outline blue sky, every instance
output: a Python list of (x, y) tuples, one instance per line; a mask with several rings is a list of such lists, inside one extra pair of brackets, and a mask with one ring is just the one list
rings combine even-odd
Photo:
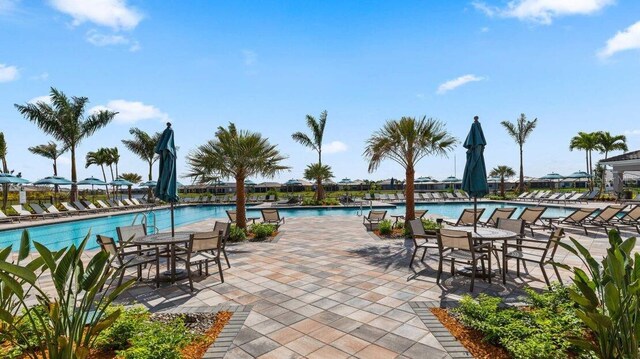
[[(508, 165), (518, 170), (517, 146), (498, 123), (503, 120), (513, 121), (522, 113), (540, 122), (525, 146), (525, 175), (540, 176), (552, 171), (564, 174), (584, 169), (584, 153), (568, 151), (569, 139), (579, 131), (603, 130), (627, 135), (630, 149), (640, 148), (638, 85), (640, 81), (640, 2), (631, 0), (405, 1), (233, 1), (221, 2), (203, 1), (61, 0), (39, 1), (0, 0), (0, 129), (7, 137), (9, 166), (33, 181), (51, 174), (50, 161), (28, 153), (27, 147), (47, 142), (49, 138), (18, 114), (12, 105), (45, 96), (52, 85), (70, 95), (88, 96), (92, 107), (103, 106), (119, 111), (116, 121), (79, 146), (79, 177), (100, 176), (99, 168), (84, 168), (84, 153), (103, 146), (120, 146), (122, 172), (136, 172), (146, 176), (146, 165), (119, 143), (133, 126), (149, 131), (161, 131), (167, 119), (173, 123), (182, 156), (212, 137), (217, 127), (234, 121), (240, 128), (262, 132), (287, 155), (292, 170), (276, 179), (300, 178), (306, 165), (316, 160), (316, 155), (291, 140), (291, 132), (305, 129), (304, 115), (328, 111), (324, 161), (332, 166), (337, 181), (343, 177), (380, 179), (405, 176), (403, 169), (390, 161), (370, 175), (362, 155), (365, 140), (387, 120), (409, 115), (439, 118), (453, 135), (464, 141), (474, 115), (480, 116), (488, 143), (485, 154), (487, 166)], [(447, 158), (427, 158), (418, 165), (417, 175), (428, 175), (441, 179), (454, 174), (454, 154), (459, 178), (463, 169), (464, 149), (460, 146)], [(60, 173), (69, 177), (69, 162), (67, 154), (61, 161)], [(179, 173), (187, 171), (183, 160), (179, 163)]]

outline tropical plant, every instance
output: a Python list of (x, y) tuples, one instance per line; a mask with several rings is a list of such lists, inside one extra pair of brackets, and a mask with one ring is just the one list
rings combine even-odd
[(632, 237), (623, 241), (618, 230), (610, 230), (608, 236), (610, 245), (605, 256), (600, 263), (591, 255), (590, 251), (574, 239), (570, 238), (572, 245), (560, 242), (561, 246), (580, 259), (587, 272), (579, 267), (571, 268), (565, 264), (553, 263), (558, 266), (572, 271), (574, 275), (572, 279), (577, 289), (569, 288), (569, 295), (577, 307), (577, 315), (594, 334), (593, 340), (580, 336), (573, 337), (572, 342), (593, 352), (601, 358), (640, 358), (640, 253), (635, 252), (636, 238)]
[[(153, 164), (157, 161), (158, 157), (155, 152), (155, 147), (159, 140), (162, 134), (157, 132), (152, 135), (144, 131), (134, 127), (129, 130), (129, 133), (135, 138), (128, 140), (122, 140), (122, 142), (126, 148), (139, 157), (148, 164), (148, 179), (149, 181), (153, 180)], [(148, 197), (151, 197), (151, 187), (148, 190)]]
[[(0, 160), (2, 164), (2, 169), (3, 173), (9, 173), (6, 157), (8, 152), (7, 147), (6, 141), (3, 132), (0, 132)], [(3, 210), (6, 210), (8, 200), (9, 184), (2, 184), (3, 200)]]
[[(24, 266), (19, 263), (11, 263), (6, 260), (11, 251), (9, 246), (0, 252), (0, 284), (3, 290), (2, 298), (11, 297), (9, 305), (0, 308), (0, 320), (1, 328), (16, 333), (12, 338), (23, 337), (24, 326), (16, 324), (28, 323), (32, 329), (37, 327), (40, 332), (41, 341), (39, 353), (25, 352), (30, 358), (73, 359), (82, 359), (87, 357), (99, 334), (113, 323), (120, 314), (119, 309), (105, 316), (105, 310), (121, 293), (132, 285), (134, 280), (129, 281), (110, 290), (100, 291), (106, 285), (111, 286), (119, 276), (119, 270), (114, 270), (108, 254), (103, 251), (94, 254), (87, 264), (83, 262), (85, 248), (91, 236), (89, 232), (77, 247), (75, 244), (54, 253), (38, 242), (33, 242), (39, 256)], [(30, 243), (26, 230), (20, 245), (19, 258), (24, 259), (29, 255)], [(38, 279), (41, 275), (49, 277), (54, 282), (51, 290), (40, 286)], [(36, 306), (29, 306), (26, 301), (28, 297), (37, 300)], [(19, 345), (19, 341), (13, 340), (13, 345)]]
[[(569, 151), (578, 150), (585, 150), (586, 170), (586, 174), (592, 175), (592, 151), (597, 150), (598, 142), (598, 136), (597, 132), (585, 133), (587, 132), (580, 132), (570, 140)], [(589, 187), (592, 188), (591, 179), (589, 182)]]
[[(124, 173), (119, 177), (130, 182), (134, 184), (138, 184), (142, 181), (142, 177), (138, 174), (134, 173)], [(131, 199), (132, 197), (132, 185), (128, 185), (128, 198)]]
[(278, 151), (277, 146), (269, 143), (268, 139), (264, 138), (258, 133), (237, 129), (234, 123), (230, 123), (227, 128), (218, 127), (215, 138), (200, 146), (188, 155), (187, 159), (190, 169), (188, 176), (198, 183), (206, 183), (217, 177), (234, 177), (236, 185), (236, 222), (238, 227), (246, 230), (245, 187), (244, 183), (247, 178), (260, 176), (270, 178), (290, 168), (281, 164), (286, 158)]
[[(600, 153), (604, 153), (605, 159), (609, 158), (608, 157), (608, 153), (614, 151), (628, 151), (628, 147), (626, 143), (626, 136), (622, 135), (611, 135), (610, 132), (605, 131), (597, 132), (597, 143), (596, 148)], [(604, 193), (605, 184), (606, 168), (606, 164), (601, 176), (600, 189), (601, 187), (600, 193)]]
[[(322, 146), (323, 138), (327, 117), (327, 111), (323, 111), (320, 115), (318, 121), (312, 116), (307, 114), (306, 119), (307, 125), (311, 131), (311, 137), (304, 133), (300, 132), (296, 132), (292, 134), (292, 139), (306, 147), (310, 148), (318, 153), (318, 163), (319, 167), (322, 167)], [(322, 181), (328, 179), (321, 176), (320, 177), (306, 178), (310, 180), (316, 179), (316, 200), (321, 201), (325, 195), (324, 190), (322, 185)], [(318, 175), (322, 174), (320, 171)]]
[[(322, 165), (319, 163), (315, 163), (307, 166), (307, 167), (304, 171), (304, 178), (311, 181), (314, 180), (326, 181), (334, 177), (330, 166), (326, 165)], [(317, 200), (317, 194), (316, 197), (316, 201), (321, 202)], [(315, 184), (318, 186), (318, 183)]]
[[(103, 176), (103, 180), (106, 184), (107, 180), (106, 173), (104, 167), (109, 161), (110, 155), (107, 148), (101, 148), (95, 151), (91, 151), (86, 154), (86, 160), (85, 169), (92, 165), (100, 166)], [(106, 195), (109, 199), (109, 192), (108, 185), (105, 185)]]
[(500, 177), (500, 189), (501, 195), (504, 199), (505, 197), (505, 177), (511, 177), (515, 175), (515, 174), (514, 170), (510, 167), (505, 165), (501, 165), (492, 169), (489, 175), (493, 177)]
[[(44, 157), (53, 161), (53, 175), (56, 176), (58, 175), (57, 166), (57, 159), (68, 149), (64, 148), (59, 149), (56, 143), (52, 141), (48, 143), (27, 148), (32, 153)], [(58, 187), (56, 184), (54, 187), (54, 192), (57, 193), (58, 191)]]
[(96, 111), (87, 116), (84, 115), (85, 107), (89, 101), (87, 97), (73, 97), (69, 98), (62, 92), (52, 87), (50, 93), (51, 104), (41, 101), (34, 104), (30, 103), (23, 105), (14, 104), (18, 111), (28, 120), (35, 123), (40, 129), (62, 143), (64, 147), (69, 149), (71, 157), (71, 179), (73, 183), (71, 187), (70, 200), (75, 201), (78, 195), (76, 161), (76, 150), (81, 141), (91, 136), (98, 130), (104, 127), (111, 122), (117, 113), (109, 110), (102, 110)]
[(367, 141), (365, 150), (363, 154), (369, 161), (368, 169), (370, 173), (376, 170), (384, 160), (391, 160), (401, 165), (405, 170), (406, 179), (405, 184), (406, 211), (405, 216), (406, 220), (415, 219), (414, 185), (415, 169), (418, 162), (426, 156), (435, 155), (446, 155), (455, 145), (457, 140), (446, 131), (442, 122), (424, 117), (418, 120), (412, 117), (403, 117), (399, 120), (388, 120), (382, 128), (374, 133)]
[(523, 160), (523, 147), (527, 139), (535, 128), (537, 124), (537, 118), (532, 121), (528, 121), (524, 113), (522, 113), (515, 123), (507, 121), (502, 121), (501, 125), (505, 128), (507, 132), (514, 140), (519, 147), (520, 175), (518, 189), (520, 193), (524, 191), (524, 183)]
[(382, 235), (390, 235), (392, 232), (393, 225), (391, 221), (387, 219), (385, 219), (380, 222), (378, 226), (379, 233)]
[[(110, 168), (111, 175), (111, 179), (114, 180), (120, 177), (119, 175), (118, 168), (120, 157), (117, 146), (112, 148), (106, 148), (107, 159), (106, 163)], [(115, 178), (114, 175), (113, 166), (115, 166)]]

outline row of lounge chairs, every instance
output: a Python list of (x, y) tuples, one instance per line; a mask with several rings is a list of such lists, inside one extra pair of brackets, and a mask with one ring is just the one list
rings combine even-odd
[(627, 212), (623, 211), (629, 206), (624, 204), (622, 205), (610, 205), (601, 210), (596, 209), (584, 208), (577, 209), (572, 213), (566, 217), (551, 220), (555, 226), (565, 226), (583, 229), (586, 235), (588, 235), (588, 229), (593, 229), (602, 228), (607, 232), (612, 229), (616, 229), (618, 232), (622, 228), (633, 228), (640, 234), (640, 205), (631, 206)]
[[(221, 203), (235, 203), (237, 199), (236, 195), (215, 196), (211, 195), (202, 195), (197, 197), (186, 197), (181, 200), (181, 203), (190, 204), (198, 203), (202, 204)], [(249, 203), (276, 202), (276, 197), (273, 195), (250, 195), (246, 197), (246, 202)], [(294, 198), (299, 198), (297, 197), (291, 197)]]
[(528, 201), (542, 203), (542, 202), (555, 203), (553, 202), (573, 203), (585, 202), (596, 199), (600, 192), (598, 189), (588, 192), (582, 192), (578, 193), (574, 192), (553, 192), (549, 190), (544, 190), (529, 192), (524, 192), (518, 196), (515, 200), (522, 201)]
[(96, 201), (98, 206), (88, 201), (76, 201), (72, 203), (64, 202), (59, 203), (65, 210), (61, 210), (51, 203), (38, 204), (34, 203), (29, 203), (30, 211), (21, 204), (10, 206), (18, 215), (8, 216), (0, 210), (0, 222), (11, 222), (20, 221), (24, 219), (28, 220), (54, 218), (65, 216), (87, 214), (91, 214), (108, 211), (113, 211), (137, 209), (147, 206), (134, 197), (133, 199), (113, 200), (100, 200)]

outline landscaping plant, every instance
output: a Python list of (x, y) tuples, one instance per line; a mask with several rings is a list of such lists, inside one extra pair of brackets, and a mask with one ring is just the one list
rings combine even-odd
[(251, 231), (254, 235), (255, 240), (256, 239), (263, 239), (272, 236), (276, 229), (274, 225), (261, 223), (256, 223), (251, 226)]
[(392, 232), (392, 222), (389, 220), (382, 220), (379, 224), (378, 229), (381, 235), (390, 235)]

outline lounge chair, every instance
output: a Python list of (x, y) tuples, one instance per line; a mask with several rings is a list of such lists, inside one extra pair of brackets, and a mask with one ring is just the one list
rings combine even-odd
[(38, 204), (34, 203), (31, 203), (30, 206), (35, 213), (36, 215), (41, 216), (44, 218), (55, 218), (60, 217), (60, 214), (54, 213), (50, 213), (48, 212)]
[(631, 199), (629, 199), (622, 201), (622, 203), (627, 204), (639, 203), (640, 201), (640, 192), (635, 198)]
[(236, 223), (237, 219), (236, 214), (237, 213), (236, 210), (226, 210), (226, 213), (228, 217), (230, 222), (228, 223)]
[(470, 199), (469, 195), (465, 192), (461, 191), (456, 191), (455, 194), (462, 200), (468, 200)]
[(90, 213), (96, 213), (100, 211), (101, 210), (97, 208), (93, 209), (88, 208), (80, 201), (75, 201), (74, 200), (73, 205), (80, 210), (82, 210), (86, 211)]
[(456, 200), (459, 198), (457, 198), (452, 194), (454, 193), (446, 192), (444, 194), (446, 200)]
[(376, 193), (373, 195), (374, 199), (379, 201), (383, 199), (382, 198), (381, 194), (377, 193)]
[(588, 235), (586, 227), (583, 226), (588, 220), (598, 209), (583, 208), (579, 208), (567, 216), (563, 218), (555, 219), (551, 219), (551, 223), (557, 226), (565, 226), (580, 227), (585, 231), (585, 235)]
[(517, 219), (521, 219), (525, 221), (525, 227), (529, 229), (534, 237), (534, 229), (545, 229), (549, 227), (542, 222), (541, 218), (542, 214), (547, 210), (547, 207), (526, 207), (520, 214)]
[(589, 192), (589, 193), (584, 199), (587, 201), (594, 200), (599, 196), (600, 192), (600, 190), (598, 189), (594, 189), (593, 191)]
[(576, 193), (567, 198), (566, 198), (563, 200), (565, 204), (568, 202), (574, 203), (581, 202), (586, 202), (586, 198), (585, 194), (587, 193)]
[(423, 219), (423, 217), (427, 214), (428, 210), (415, 210), (415, 218), (418, 219)]
[(373, 226), (374, 224), (378, 224), (385, 219), (387, 212), (386, 210), (371, 210), (367, 216), (365, 218), (363, 215), (363, 223), (366, 227), (367, 222), (368, 222), (370, 230), (373, 230)]
[(444, 222), (454, 226), (472, 226), (476, 223), (480, 223), (480, 218), (485, 210), (484, 208), (478, 208), (474, 216), (474, 209), (464, 209), (460, 216), (456, 222), (446, 221)]
[(60, 203), (69, 214), (78, 214), (78, 215), (82, 214), (86, 214), (89, 212), (85, 210), (79, 210), (77, 209), (67, 202), (62, 202)]
[(7, 223), (12, 223), (16, 220), (20, 221), (20, 217), (18, 215), (17, 217), (13, 216), (7, 216), (1, 209), (0, 211), (0, 222)]
[(263, 223), (275, 225), (276, 229), (277, 230), (280, 226), (285, 224), (285, 218), (280, 216), (279, 211), (276, 209), (262, 209), (261, 212), (263, 220)]
[(103, 208), (95, 206), (96, 205), (89, 201), (83, 201), (82, 203), (84, 204), (87, 209), (96, 211), (97, 212), (103, 212), (108, 210)]
[(403, 193), (398, 193), (396, 194), (397, 200), (398, 201), (405, 201), (406, 199)]
[(539, 200), (539, 203), (544, 202), (552, 202), (559, 199), (560, 198), (564, 198), (565, 194), (563, 193), (559, 193), (559, 192), (557, 193), (553, 193), (546, 197)]
[(105, 203), (103, 200), (98, 200), (96, 201), (100, 207), (101, 208), (104, 210), (113, 211), (118, 210), (115, 208), (113, 208)]
[[(443, 267), (443, 262), (446, 260), (451, 262), (451, 274), (454, 275), (455, 263), (460, 262), (472, 265), (470, 291), (473, 292), (476, 274), (478, 267), (480, 261), (483, 274), (486, 274), (485, 265), (484, 261), (488, 261), (488, 270), (491, 274), (491, 260), (489, 251), (491, 247), (491, 243), (487, 243), (476, 245), (472, 239), (471, 232), (447, 229), (442, 228), (437, 233), (437, 237), (439, 252), (439, 262), (437, 278), (436, 281), (439, 285)], [(491, 284), (491, 275), (485, 276)]]
[(610, 205), (601, 210), (596, 216), (585, 221), (583, 225), (585, 229), (585, 234), (587, 234), (588, 236), (587, 227), (596, 228), (603, 228), (608, 234), (608, 228), (616, 228), (615, 223), (617, 219), (617, 215), (627, 206), (625, 205)]
[(414, 192), (414, 201), (419, 201), (423, 199), (420, 193), (416, 192), (415, 194)]
[(68, 212), (63, 212), (58, 210), (56, 206), (50, 203), (44, 203), (43, 206), (48, 212), (54, 214), (54, 213), (59, 215), (62, 216), (69, 216), (72, 214)]
[(529, 201), (533, 200), (539, 195), (541, 191), (534, 191), (532, 192), (531, 192), (526, 196), (521, 199), (524, 201)]
[(44, 216), (34, 214), (29, 211), (28, 211), (20, 204), (18, 205), (11, 205), (11, 207), (20, 217), (21, 218), (31, 219), (40, 218), (44, 218)]
[(139, 250), (125, 252), (124, 250), (127, 248), (139, 247), (133, 244), (121, 243), (118, 247), (113, 238), (100, 235), (97, 235), (97, 241), (102, 249), (111, 256), (116, 258), (110, 263), (116, 270), (120, 270), (120, 275), (118, 283), (119, 287), (122, 283), (126, 268), (136, 267), (138, 280), (142, 279), (142, 269), (143, 265), (151, 264), (155, 264), (156, 270), (156, 287), (159, 287), (160, 274), (159, 271), (160, 265), (158, 248), (156, 247), (151, 249), (152, 255)]
[[(421, 261), (424, 261), (428, 249), (438, 249), (439, 247), (437, 243), (437, 236), (428, 236), (425, 231), (421, 219), (416, 219), (408, 221), (408, 228), (412, 238), (414, 245), (414, 249), (409, 266), (411, 268), (416, 255), (419, 249), (423, 249), (424, 251), (422, 255)], [(434, 240), (429, 243), (429, 239)]]
[(481, 221), (477, 223), (486, 226), (496, 227), (499, 219), (509, 219), (517, 209), (516, 207), (505, 207), (503, 208), (495, 208), (490, 217), (485, 221)]
[(109, 199), (105, 201), (109, 204), (109, 205), (111, 208), (120, 210), (127, 209), (123, 206), (122, 206), (118, 203), (113, 200)]
[[(554, 257), (560, 241), (564, 236), (564, 228), (556, 228), (550, 235), (548, 241), (542, 242), (543, 246), (540, 246), (541, 241), (532, 239), (521, 239), (519, 243), (506, 245), (506, 252), (504, 260), (505, 264), (503, 271), (503, 283), (506, 283), (506, 273), (508, 269), (508, 260), (515, 259), (519, 262), (531, 262), (539, 265), (543, 274), (547, 286), (551, 285), (545, 269), (545, 265), (552, 264), (558, 279), (562, 284), (562, 280), (556, 266), (554, 264)], [(519, 265), (517, 268), (517, 276), (520, 277)]]
[(636, 231), (640, 234), (640, 205), (636, 205), (623, 216), (615, 221), (615, 225), (619, 230), (619, 227), (635, 227)]
[(433, 200), (436, 201), (444, 200), (444, 198), (441, 193), (433, 192), (431, 195)]
[(194, 290), (191, 267), (198, 264), (200, 273), (202, 275), (202, 265), (205, 264), (205, 274), (208, 275), (208, 264), (211, 262), (217, 264), (221, 282), (224, 283), (224, 278), (220, 260), (221, 246), (223, 235), (222, 230), (217, 233), (212, 232), (204, 232), (194, 233), (190, 235), (190, 239), (187, 248), (176, 246), (178, 253), (176, 256), (176, 261), (184, 262), (187, 270), (187, 274), (191, 291)]
[(517, 200), (522, 200), (526, 197), (530, 195), (530, 193), (528, 192), (524, 192), (522, 193), (514, 199)]

